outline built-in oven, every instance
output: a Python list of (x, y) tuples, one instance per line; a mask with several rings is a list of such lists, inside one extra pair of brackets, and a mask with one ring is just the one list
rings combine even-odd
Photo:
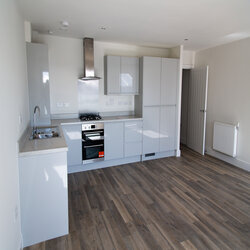
[(91, 124), (82, 124), (82, 156), (83, 164), (90, 163), (97, 161), (105, 160), (104, 159), (104, 124), (102, 123), (95, 123)]

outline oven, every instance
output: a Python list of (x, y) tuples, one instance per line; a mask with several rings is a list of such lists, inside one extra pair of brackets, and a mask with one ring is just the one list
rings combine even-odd
[(90, 163), (97, 161), (101, 161), (104, 160), (104, 124), (102, 123), (95, 123), (91, 124), (82, 124), (82, 156), (83, 164)]

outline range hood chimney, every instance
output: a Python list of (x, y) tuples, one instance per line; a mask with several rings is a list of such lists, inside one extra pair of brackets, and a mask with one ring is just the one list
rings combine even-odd
[(94, 80), (98, 80), (102, 78), (95, 76), (94, 67), (94, 39), (92, 38), (85, 38), (83, 39), (84, 55), (84, 76), (78, 79), (83, 81)]

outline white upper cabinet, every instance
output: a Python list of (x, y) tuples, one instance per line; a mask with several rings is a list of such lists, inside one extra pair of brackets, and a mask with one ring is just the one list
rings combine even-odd
[(121, 57), (121, 66), (120, 83), (121, 93), (126, 94), (126, 93), (131, 94), (139, 94), (139, 58), (135, 57)]
[(160, 105), (160, 95), (161, 75), (161, 58), (157, 57), (144, 57), (142, 58), (143, 78), (143, 105), (146, 106), (151, 106)]
[(136, 57), (111, 56), (105, 56), (105, 94), (110, 95), (135, 95), (139, 94), (139, 59)]
[(177, 92), (178, 78), (178, 73), (179, 61), (178, 59), (162, 58), (161, 69), (161, 91), (160, 89), (161, 95), (161, 105), (176, 105)]
[(26, 43), (27, 59), (28, 86), (29, 90), (29, 102), (30, 116), (31, 126), (34, 126), (33, 121), (33, 113), (35, 106), (39, 105), (40, 109), (40, 116), (36, 118), (35, 125), (38, 126), (47, 126), (51, 124), (50, 113), (50, 95), (49, 76), (48, 53), (48, 48), (45, 44), (31, 43)]
[(106, 90), (106, 94), (119, 94), (120, 92), (120, 57), (118, 56), (106, 56), (105, 59), (105, 74)]
[(178, 72), (179, 63), (178, 59), (165, 58), (153, 57), (143, 57), (142, 61), (143, 79), (143, 106), (149, 106), (172, 105), (176, 105), (178, 78), (179, 70)]

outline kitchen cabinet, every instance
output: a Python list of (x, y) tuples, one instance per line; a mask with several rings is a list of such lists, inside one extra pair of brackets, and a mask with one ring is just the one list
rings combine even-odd
[(156, 107), (151, 106), (153, 107), (144, 107), (143, 114), (143, 154), (155, 153), (159, 152), (160, 129), (160, 107), (156, 106)]
[(179, 70), (178, 72), (179, 63), (179, 59), (162, 58), (161, 67), (161, 88), (160, 92), (161, 92), (160, 104), (163, 105), (174, 105), (176, 104), (177, 94), (178, 76)]
[(109, 95), (116, 94), (120, 94), (120, 57), (118, 56), (106, 56), (105, 59), (105, 78), (106, 94)]
[[(142, 81), (143, 90), (142, 97), (143, 102), (142, 105), (142, 110), (144, 122), (143, 125), (143, 154), (172, 151), (176, 149), (176, 132), (177, 92), (179, 80), (179, 59), (152, 57), (144, 57), (141, 59)], [(138, 98), (136, 103), (138, 103), (139, 98)]]
[(33, 113), (35, 106), (39, 105), (40, 109), (40, 115), (36, 117), (35, 126), (47, 126), (51, 124), (50, 113), (50, 95), (49, 76), (48, 53), (48, 48), (45, 44), (31, 43), (26, 43), (27, 59), (27, 75), (28, 79), (29, 99), (29, 105), (31, 126), (34, 126), (33, 121)]
[(19, 171), (20, 193), (21, 224), (23, 243), (23, 247), (29, 246), (37, 243), (68, 234), (69, 225), (68, 222), (68, 191), (67, 168), (67, 151), (62, 152), (53, 152), (53, 153), (33, 155), (19, 157)]
[(104, 63), (105, 63), (104, 67), (105, 71), (105, 94), (110, 95), (135, 95), (139, 94), (139, 59), (136, 57), (113, 56), (105, 56)]
[(121, 93), (124, 94), (139, 94), (139, 58), (135, 57), (120, 57), (121, 59), (121, 66), (120, 81)]
[(111, 123), (105, 123), (104, 126), (104, 150), (105, 160), (110, 160), (123, 158), (124, 156), (124, 123), (122, 122), (115, 122)]
[(67, 125), (62, 125), (62, 127), (64, 134), (65, 139), (68, 147), (67, 158), (68, 166), (79, 165), (83, 164), (82, 163), (82, 133), (81, 124), (65, 124)]
[(130, 121), (128, 122), (124, 122), (124, 138), (125, 142), (124, 147), (124, 153), (125, 157), (135, 156), (143, 154), (142, 153), (142, 121)]
[(157, 57), (143, 57), (142, 60), (142, 65), (143, 70), (142, 74), (143, 88), (143, 105), (146, 106), (160, 105), (160, 95), (161, 75), (161, 58)]
[(176, 148), (176, 107), (174, 106), (163, 106), (161, 107), (160, 108), (160, 152), (175, 150)]

